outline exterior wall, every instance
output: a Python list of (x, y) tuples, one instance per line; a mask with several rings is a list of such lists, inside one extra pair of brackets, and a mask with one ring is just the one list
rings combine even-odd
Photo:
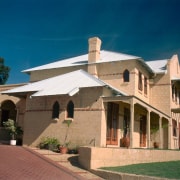
[[(149, 103), (149, 80), (148, 83), (148, 93), (147, 96), (144, 92), (144, 89), (143, 91), (139, 91), (138, 88), (138, 73), (140, 70), (143, 75), (142, 79), (143, 81), (143, 86), (144, 84), (144, 77), (148, 77), (146, 78), (149, 79), (149, 75), (147, 71), (135, 60), (129, 60), (127, 61), (114, 62), (106, 63), (102, 63), (97, 65), (98, 67), (98, 77), (107, 83), (120, 90), (121, 91), (126, 93), (131, 96), (136, 96), (142, 100), (148, 103)], [(129, 70), (130, 74), (130, 81), (128, 82), (124, 82), (123, 79), (123, 73), (125, 69)]]
[[(97, 65), (98, 67), (98, 77), (107, 83), (120, 90), (127, 93), (127, 94), (132, 95), (134, 94), (134, 61), (131, 61), (131, 63), (128, 63), (128, 64), (122, 61), (121, 62), (117, 62), (103, 63)], [(123, 71), (127, 69), (128, 69), (130, 73), (130, 82), (123, 82)]]
[(158, 109), (171, 116), (171, 108), (179, 108), (179, 104), (176, 102), (172, 100), (172, 87), (171, 78), (175, 77), (180, 78), (180, 75), (179, 64), (177, 56), (175, 54), (169, 61), (166, 68), (167, 68), (167, 72), (164, 74), (160, 74), (156, 75), (152, 81), (151, 86), (151, 94), (150, 103)]
[[(171, 59), (170, 63), (169, 61), (170, 66), (169, 70), (171, 75), (171, 77), (180, 78), (180, 70), (179, 63), (177, 55), (174, 55)], [(177, 100), (175, 97), (171, 98), (171, 108), (179, 108), (180, 106), (180, 98), (178, 93), (177, 98)], [(178, 92), (180, 92), (180, 83), (178, 82), (171, 82), (171, 94), (173, 93), (172, 90), (172, 85), (173, 83), (176, 87)]]
[(43, 70), (39, 71), (35, 71), (31, 72), (30, 77), (30, 82), (33, 82), (45, 79), (56, 76), (64, 74), (70, 72), (75, 71), (81, 69), (85, 70), (86, 72), (87, 70), (87, 65), (83, 65), (79, 66), (67, 67), (52, 69)]
[[(14, 110), (13, 111), (13, 112), (17, 111), (17, 114), (14, 114), (13, 116), (15, 115), (15, 119), (12, 120), (15, 120), (18, 124), (18, 125), (22, 127), (23, 130), (24, 128), (24, 121), (25, 105), (25, 99), (16, 97), (3, 94), (1, 94), (1, 92), (7, 90), (20, 86), (25, 85), (23, 84), (15, 84), (13, 85), (1, 85), (0, 88), (0, 108), (1, 108), (3, 104), (9, 101), (11, 101), (14, 105), (16, 109)], [(9, 134), (8, 136), (6, 129), (5, 131), (4, 127), (0, 127), (0, 140), (4, 140), (2, 141), (8, 140), (10, 139)], [(0, 110), (0, 123), (2, 120), (2, 110)]]
[[(143, 101), (151, 105), (150, 102), (150, 97), (149, 82), (150, 76), (147, 70), (143, 67), (142, 66), (139, 62), (136, 62), (135, 67), (135, 83), (133, 89), (134, 87), (134, 92), (133, 96), (134, 95)], [(138, 89), (139, 77), (139, 72), (143, 73), (142, 74), (142, 90), (140, 90)], [(145, 94), (144, 85), (144, 80), (146, 76), (147, 80), (147, 94)]]
[[(13, 85), (4, 85), (0, 86), (0, 105), (4, 104), (3, 103), (3, 102), (8, 101), (8, 100), (13, 102), (16, 107), (17, 113), (16, 120), (21, 127), (23, 128), (23, 123), (25, 108), (25, 99), (16, 97), (15, 96), (11, 96), (3, 94), (1, 94), (1, 92), (7, 90), (20, 86), (25, 85), (23, 84), (17, 84)], [(1, 110), (0, 112), (0, 119), (1, 117)]]
[(155, 107), (165, 113), (169, 115), (170, 116), (171, 107), (170, 109), (171, 96), (171, 91), (170, 78), (169, 74), (166, 74), (162, 75), (157, 75), (154, 79), (150, 89), (151, 89), (151, 94), (150, 103)]
[[(102, 120), (102, 115), (104, 110), (102, 104), (102, 100), (100, 97), (102, 94), (102, 88), (89, 88), (87, 89), (81, 89), (80, 92), (72, 97), (66, 96), (44, 97), (35, 97), (31, 99), (27, 98), (27, 106), (25, 118), (25, 126), (24, 141), (24, 145), (36, 146), (40, 141), (42, 137), (50, 136), (55, 137), (59, 139), (61, 144), (63, 143), (67, 129), (68, 132), (67, 141), (69, 141), (71, 146), (79, 145), (100, 146), (102, 145), (102, 136), (101, 132), (103, 124), (101, 124)], [(68, 131), (67, 124), (63, 122), (66, 117), (66, 107), (70, 99), (74, 104), (74, 119), (70, 126)], [(59, 122), (52, 119), (52, 106), (55, 101), (59, 101), (60, 106)]]
[(83, 167), (88, 170), (92, 169), (96, 169), (101, 167), (120, 166), (132, 164), (145, 163), (154, 162), (158, 162), (175, 161), (180, 160), (180, 151), (172, 150), (173, 151), (165, 150), (151, 150), (137, 149), (109, 148), (88, 147), (80, 147), (79, 152), (79, 161), (82, 167)]

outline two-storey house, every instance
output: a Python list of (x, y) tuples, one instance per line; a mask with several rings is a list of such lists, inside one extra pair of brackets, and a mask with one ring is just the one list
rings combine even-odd
[[(19, 98), (19, 103), (14, 102), (14, 107), (17, 109), (16, 114), (16, 121), (21, 121), (24, 130), (23, 145), (37, 146), (42, 137), (50, 136), (56, 137), (63, 143), (68, 127), (68, 135), (66, 139), (75, 145), (86, 145), (106, 147), (119, 147), (123, 146), (123, 138), (126, 137), (130, 140), (130, 148), (152, 148), (154, 143), (158, 144), (159, 148), (170, 149), (175, 149), (179, 148), (179, 129), (180, 122), (179, 118), (180, 106), (180, 74), (178, 57), (175, 55), (170, 59), (150, 61), (145, 61), (140, 57), (119, 53), (101, 50), (101, 40), (96, 37), (89, 39), (89, 52), (87, 54), (58, 61), (48, 64), (25, 70), (24, 72), (30, 75), (30, 82), (22, 86), (3, 91), (1, 96), (6, 96), (6, 100), (11, 97), (9, 95)], [(5, 121), (8, 116), (3, 116), (3, 109), (5, 101), (1, 101), (1, 122)], [(71, 122), (69, 127), (66, 122)]]

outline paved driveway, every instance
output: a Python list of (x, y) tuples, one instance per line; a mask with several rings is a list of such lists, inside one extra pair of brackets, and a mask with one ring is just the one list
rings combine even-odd
[(81, 180), (85, 179), (77, 174), (76, 174), (62, 166), (38, 154), (27, 148), (18, 146), (0, 145), (0, 179), (3, 180)]

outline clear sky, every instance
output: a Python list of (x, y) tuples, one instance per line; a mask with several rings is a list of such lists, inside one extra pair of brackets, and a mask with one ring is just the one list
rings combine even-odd
[(145, 60), (169, 59), (173, 54), (180, 54), (180, 0), (0, 0), (0, 56), (5, 59), (5, 64), (11, 68), (10, 76), (7, 84), (11, 84), (25, 82), (29, 82), (29, 76), (21, 72), (23, 70), (56, 61), (64, 58), (76, 56), (88, 53), (88, 38), (98, 36), (102, 41), (102, 49), (106, 50), (119, 52), (142, 57)]

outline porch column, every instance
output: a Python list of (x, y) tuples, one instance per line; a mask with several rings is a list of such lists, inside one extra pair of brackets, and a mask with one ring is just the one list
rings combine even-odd
[(162, 117), (160, 117), (159, 120), (159, 147), (162, 148), (163, 148), (163, 144), (162, 133)]
[(130, 148), (133, 148), (134, 146), (133, 139), (134, 125), (134, 104), (133, 100), (131, 100), (130, 109), (131, 109), (130, 122)]
[(151, 143), (150, 134), (150, 112), (151, 111), (147, 110), (147, 148), (150, 148), (150, 141)]

